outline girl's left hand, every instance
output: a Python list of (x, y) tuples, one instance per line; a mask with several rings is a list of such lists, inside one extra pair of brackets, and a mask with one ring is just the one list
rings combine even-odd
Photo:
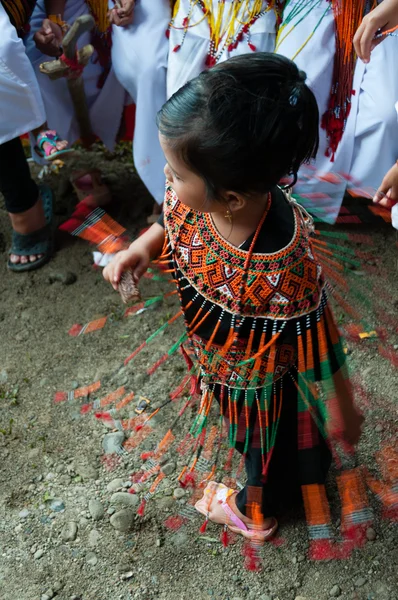
[(398, 201), (398, 161), (388, 172), (385, 176), (382, 182), (373, 199), (373, 202), (377, 204), (386, 208), (392, 208)]

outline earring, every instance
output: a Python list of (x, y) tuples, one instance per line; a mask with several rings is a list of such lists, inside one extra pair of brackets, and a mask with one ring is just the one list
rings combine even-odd
[(228, 208), (224, 216), (227, 220), (228, 218), (229, 223), (232, 224), (232, 214), (229, 208)]

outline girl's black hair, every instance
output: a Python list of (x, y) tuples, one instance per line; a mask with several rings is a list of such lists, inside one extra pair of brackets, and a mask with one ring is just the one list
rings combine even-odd
[(280, 55), (267, 53), (256, 53), (232, 58), (203, 73), (186, 84), (172, 96), (158, 113), (157, 122), (159, 130), (190, 168), (203, 178), (207, 187), (209, 197), (216, 198), (225, 190), (244, 194), (261, 193), (267, 192), (285, 176), (292, 176), (295, 180), (300, 165), (314, 158), (318, 148), (319, 136), (318, 132), (319, 114), (315, 97), (305, 83), (305, 74), (290, 60)]

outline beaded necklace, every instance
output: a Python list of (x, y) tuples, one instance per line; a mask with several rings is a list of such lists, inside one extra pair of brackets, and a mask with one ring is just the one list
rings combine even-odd
[[(210, 42), (206, 63), (207, 67), (215, 66), (220, 59), (225, 50), (232, 51), (240, 44), (245, 38), (251, 51), (256, 51), (256, 47), (251, 43), (250, 28), (262, 15), (274, 8), (274, 0), (231, 0), (227, 9), (225, 0), (190, 0), (188, 12), (182, 21), (182, 25), (176, 25), (175, 20), (180, 7), (180, 0), (177, 0), (169, 29), (182, 30), (181, 42), (173, 48), (174, 53), (180, 50), (190, 29), (195, 27), (206, 20), (209, 26)], [(192, 23), (196, 7), (203, 13), (196, 21)]]

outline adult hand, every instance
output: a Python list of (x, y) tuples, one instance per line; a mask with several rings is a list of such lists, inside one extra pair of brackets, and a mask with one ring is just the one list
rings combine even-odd
[(398, 0), (385, 0), (368, 14), (364, 18), (354, 37), (353, 44), (358, 57), (365, 63), (369, 63), (372, 50), (384, 39), (384, 35), (376, 40), (375, 35), (379, 30), (386, 31), (398, 26)]
[(115, 6), (109, 13), (109, 18), (111, 23), (117, 26), (125, 27), (133, 23), (134, 16), (134, 12), (135, 0), (118, 0)]
[(372, 201), (378, 204), (386, 208), (392, 208), (398, 201), (398, 161), (387, 173), (384, 178)]
[(52, 57), (59, 57), (61, 53), (61, 49), (63, 37), (63, 32), (61, 28), (58, 24), (54, 23), (48, 19), (44, 19), (42, 26), (34, 35), (34, 39), (36, 46), (42, 53)]

